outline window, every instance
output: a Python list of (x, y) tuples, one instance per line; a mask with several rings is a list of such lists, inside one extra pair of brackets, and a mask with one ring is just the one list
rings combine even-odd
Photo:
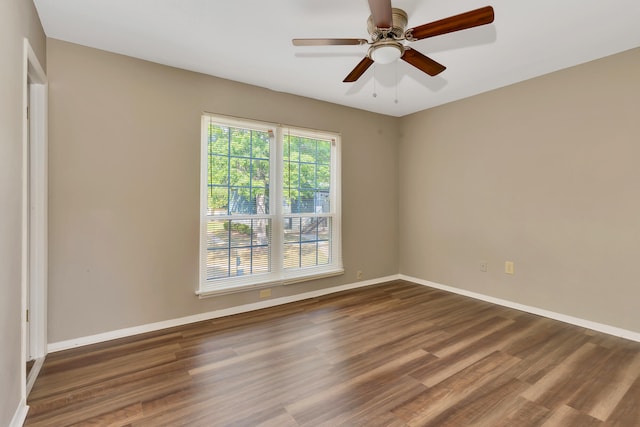
[(290, 283), (343, 273), (341, 257), (339, 135), (210, 115), (202, 115), (202, 126), (200, 277), (199, 295), (226, 293), (272, 285)]

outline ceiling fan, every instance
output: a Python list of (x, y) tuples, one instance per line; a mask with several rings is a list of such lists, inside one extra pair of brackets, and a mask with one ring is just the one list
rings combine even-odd
[(403, 10), (391, 7), (391, 0), (368, 0), (371, 14), (367, 22), (367, 30), (371, 36), (371, 40), (352, 38), (299, 38), (291, 40), (295, 46), (354, 45), (370, 44), (367, 55), (356, 66), (343, 81), (348, 82), (356, 82), (374, 62), (382, 64), (386, 64), (401, 59), (428, 74), (434, 76), (444, 71), (446, 67), (406, 45), (405, 41), (410, 42), (492, 23), (494, 19), (494, 12), (492, 7), (488, 6), (405, 30), (408, 20), (408, 15)]

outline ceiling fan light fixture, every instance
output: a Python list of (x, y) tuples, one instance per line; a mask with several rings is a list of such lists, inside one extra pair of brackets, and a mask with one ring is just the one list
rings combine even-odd
[(394, 42), (390, 43), (384, 43), (371, 46), (369, 54), (370, 58), (375, 62), (379, 64), (388, 64), (393, 62), (397, 60), (402, 56), (403, 52), (403, 46), (398, 42)]
[(493, 7), (487, 6), (407, 29), (408, 15), (401, 9), (391, 7), (391, 0), (368, 0), (371, 13), (367, 21), (367, 30), (371, 37), (371, 42), (364, 39), (343, 39), (332, 38), (310, 39), (292, 39), (294, 46), (351, 45), (370, 44), (367, 54), (345, 78), (342, 82), (349, 83), (357, 81), (373, 63), (389, 64), (401, 59), (411, 65), (430, 76), (434, 76), (444, 71), (446, 67), (412, 48), (407, 44), (415, 41), (489, 24), (494, 21), (494, 12)]

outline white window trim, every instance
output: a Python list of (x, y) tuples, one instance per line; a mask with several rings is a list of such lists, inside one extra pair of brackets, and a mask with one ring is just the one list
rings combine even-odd
[[(286, 285), (340, 275), (344, 273), (342, 258), (341, 195), (341, 144), (339, 132), (319, 131), (262, 122), (207, 113), (203, 113), (201, 121), (201, 160), (200, 183), (201, 189), (200, 212), (199, 279), (198, 288), (195, 293), (201, 298), (218, 295), (242, 292), (268, 287)], [(288, 270), (282, 268), (282, 250), (273, 251), (271, 261), (272, 272), (245, 276), (241, 284), (236, 277), (211, 280), (206, 280), (206, 227), (209, 216), (204, 214), (208, 201), (207, 187), (208, 155), (208, 133), (205, 126), (212, 121), (226, 125), (252, 129), (273, 131), (273, 135), (270, 139), (270, 152), (276, 154), (270, 158), (276, 160), (270, 162), (270, 175), (273, 188), (281, 189), (283, 182), (283, 146), (282, 142), (286, 131), (304, 137), (325, 139), (328, 137), (332, 139), (334, 153), (331, 157), (331, 200), (332, 212), (324, 215), (332, 217), (332, 233), (331, 246), (332, 264)], [(272, 219), (271, 247), (282, 247), (282, 213), (281, 193), (277, 197), (269, 197), (269, 213), (265, 216)], [(257, 219), (255, 215), (245, 217), (235, 214), (232, 219)], [(296, 214), (296, 216), (308, 216), (305, 214)]]

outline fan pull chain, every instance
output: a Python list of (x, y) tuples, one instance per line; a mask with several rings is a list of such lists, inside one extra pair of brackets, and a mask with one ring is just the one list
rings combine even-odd
[(398, 104), (398, 61), (396, 61), (394, 65), (395, 69), (395, 96), (394, 103), (397, 104)]
[(376, 86), (376, 65), (374, 62), (373, 67), (373, 94), (372, 94), (374, 98), (377, 97)]

